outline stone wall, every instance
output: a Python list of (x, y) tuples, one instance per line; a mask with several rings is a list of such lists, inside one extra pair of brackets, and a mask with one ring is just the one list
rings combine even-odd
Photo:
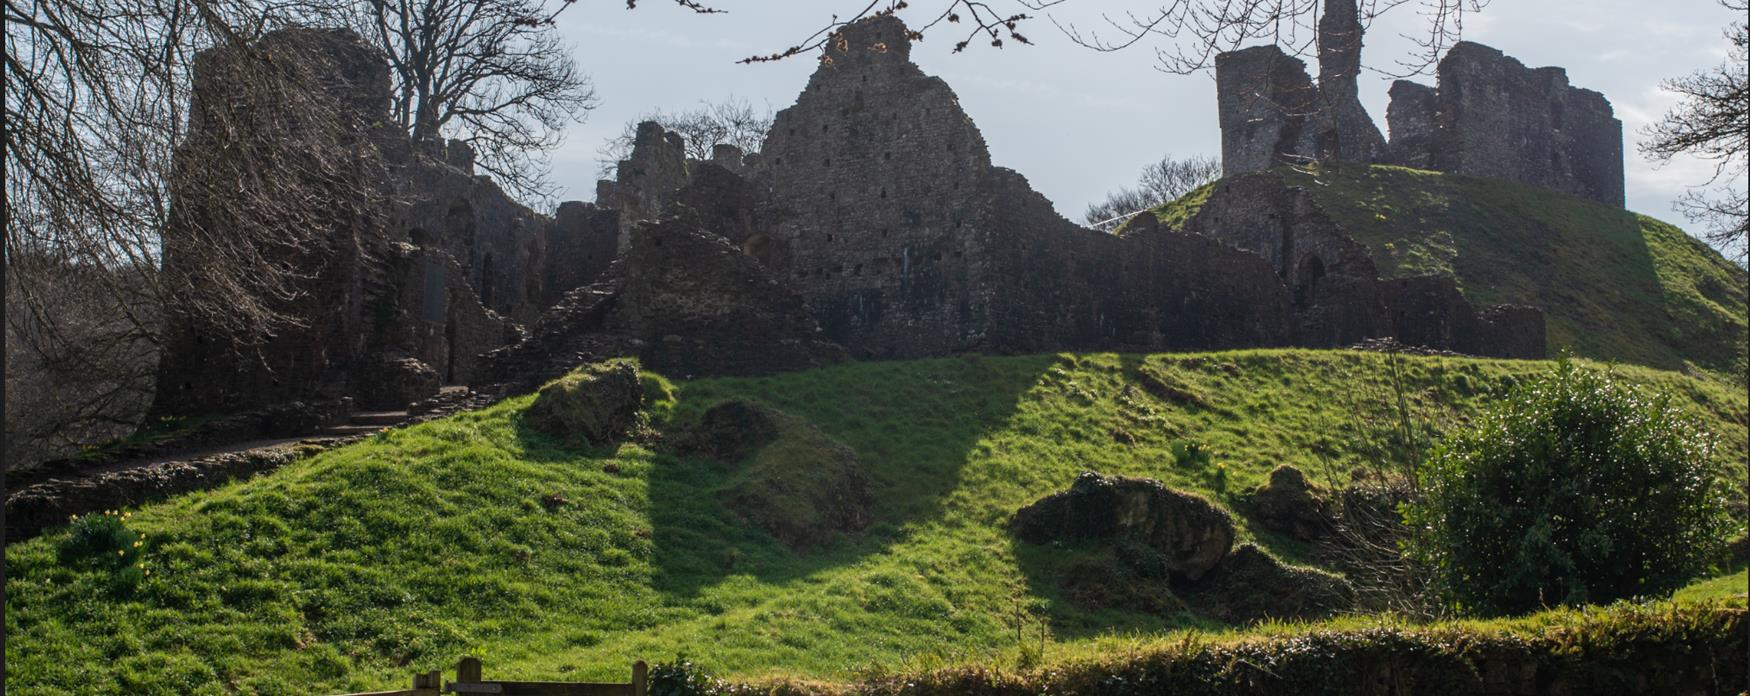
[[(518, 340), (522, 323), (532, 322), (568, 290), (589, 283), (611, 263), (619, 227), (619, 213), (585, 204), (562, 205), (557, 221), (517, 203), (488, 178), (473, 173), (473, 152), (461, 141), (413, 143), (389, 118), (389, 70), (381, 54), (347, 31), (290, 29), (268, 33), (254, 49), (295, 70), (290, 89), (262, 92), (259, 64), (227, 47), (204, 52), (196, 60), (190, 135), (178, 153), (181, 179), (172, 183), (174, 219), (165, 231), (165, 271), (171, 282), (198, 288), (206, 281), (195, 254), (207, 240), (242, 225), (266, 224), (225, 201), (212, 199), (210, 181), (240, 174), (223, 169), (238, 148), (260, 148), (266, 161), (298, 164), (309, 144), (299, 136), (330, 131), (352, 134), (338, 145), (362, 164), (355, 172), (332, 172), (314, 190), (335, 192), (335, 200), (314, 202), (298, 222), (316, 230), (317, 242), (281, 253), (286, 262), (307, 272), (290, 295), (273, 306), (294, 321), (263, 341), (233, 342), (227, 329), (170, 303), (155, 415), (225, 413), (287, 402), (359, 397), (359, 403), (400, 407), (399, 397), (376, 398), (382, 393), (406, 391), (384, 382), (401, 373), (426, 380), (424, 371), (400, 369), (416, 360), (446, 383), (467, 383), (479, 377), (477, 356)], [(276, 102), (277, 94), (296, 94), (321, 108), (288, 111)], [(259, 173), (308, 184), (308, 173), (288, 170)]]
[(1182, 226), (1184, 231), (1214, 239), (1252, 253), (1266, 261), (1289, 292), (1293, 314), (1293, 344), (1311, 346), (1346, 346), (1375, 338), (1392, 338), (1401, 344), (1498, 357), (1545, 358), (1544, 314), (1536, 308), (1517, 306), (1474, 307), (1450, 278), (1436, 276), (1380, 280), (1369, 249), (1355, 240), (1314, 202), (1303, 188), (1288, 185), (1278, 173), (1262, 172), (1226, 179), (1216, 185), (1201, 208)]
[(1386, 142), (1358, 99), (1358, 86), (1363, 30), (1354, 0), (1327, 1), (1318, 25), (1319, 79), (1315, 86), (1303, 62), (1288, 55), (1272, 44), (1219, 54), (1216, 59), (1218, 113), (1222, 136), (1223, 173), (1229, 175), (1318, 159), (1371, 162), (1385, 155)]
[(1402, 80), (1393, 83), (1387, 117), (1391, 140), (1386, 143), (1356, 97), (1362, 34), (1353, 0), (1328, 2), (1319, 24), (1319, 80), (1315, 86), (1303, 63), (1270, 44), (1217, 55), (1216, 72), (1224, 174), (1260, 171), (1278, 165), (1320, 160), (1387, 163), (1509, 180), (1577, 195), (1621, 208), (1624, 201), (1621, 124), (1601, 93), (1571, 87), (1562, 68), (1529, 68), (1498, 50), (1471, 42), (1456, 43), (1438, 65), (1438, 89)]
[(1551, 67), (1531, 69), (1496, 49), (1471, 42), (1457, 43), (1440, 63), (1436, 113), (1438, 126), (1429, 155), (1436, 169), (1521, 182), (1585, 197), (1620, 208), (1624, 203), (1622, 128), (1607, 100), (1597, 92), (1571, 87), (1563, 69)]
[[(164, 231), (164, 284), (173, 291), (167, 304), (154, 416), (232, 412), (301, 399), (338, 397), (358, 357), (346, 348), (364, 334), (364, 299), (360, 292), (367, 275), (367, 249), (387, 225), (385, 212), (358, 201), (388, 196), (380, 181), (374, 181), (374, 140), (383, 134), (373, 115), (389, 108), (388, 66), (350, 32), (297, 29), (271, 33), (254, 48), (258, 57), (245, 57), (238, 48), (224, 47), (202, 52), (195, 61), (189, 133), (177, 154), (178, 179), (171, 181), (172, 215)], [(308, 235), (308, 244), (252, 250), (270, 261), (304, 270), (297, 292), (265, 300), (270, 310), (292, 319), (266, 341), (243, 337), (226, 321), (191, 309), (216, 302), (200, 296), (213, 285), (207, 264), (230, 262), (210, 254), (241, 226)], [(309, 188), (315, 198), (306, 210), (261, 212), (237, 201), (231, 188), (211, 184), (227, 179), (299, 185), (311, 170), (352, 177), (344, 186)], [(285, 78), (303, 89), (282, 91), (261, 73), (261, 57), (284, 67)], [(300, 134), (313, 142), (297, 150), (280, 149), (280, 138)], [(239, 161), (251, 162), (254, 172), (236, 171)], [(360, 163), (358, 171), (345, 171), (342, 160)]]
[[(190, 321), (172, 322), (159, 413), (207, 413), (288, 401), (359, 397), (359, 404), (389, 405), (441, 383), (529, 383), (603, 357), (634, 355), (678, 376), (757, 373), (829, 363), (845, 357), (906, 358), (974, 351), (1213, 349), (1276, 345), (1336, 346), (1379, 337), (1469, 352), (1542, 357), (1542, 315), (1531, 308), (1474, 308), (1448, 283), (1422, 279), (1380, 282), (1368, 253), (1300, 192), (1273, 176), (1229, 178), (1183, 230), (1166, 229), (1144, 216), (1118, 238), (1067, 221), (1019, 174), (993, 165), (984, 140), (947, 85), (910, 62), (908, 30), (894, 17), (877, 17), (846, 26), (830, 41), (798, 102), (777, 114), (761, 154), (717, 146), (710, 161), (688, 161), (681, 138), (652, 122), (639, 125), (632, 152), (591, 204), (565, 203), (551, 219), (518, 204), (472, 169), (472, 154), (463, 143), (412, 143), (387, 120), (387, 74), (380, 57), (347, 32), (279, 32), (262, 43), (332, 69), (312, 90), (334, 101), (387, 171), (362, 214), (323, 209), (323, 242), (298, 251), (312, 277), (285, 309), (305, 322), (244, 353)], [(1352, 2), (1331, 2), (1321, 26), (1321, 81), (1315, 88), (1301, 63), (1268, 46), (1224, 55), (1217, 61), (1227, 168), (1262, 168), (1288, 157), (1384, 158), (1384, 144), (1354, 95), (1361, 37)], [(1440, 107), (1469, 84), (1455, 67), (1453, 91), (1401, 86), (1405, 101), (1391, 113), (1396, 157), (1418, 133), (1435, 159), (1448, 121), (1469, 112)], [(239, 102), (213, 70), (231, 63), (218, 51), (197, 64), (197, 103), (229, 108)], [(230, 131), (206, 128), (198, 112), (186, 157), (197, 164), (221, 149)], [(1571, 90), (1562, 102), (1569, 129), (1598, 130), (1597, 105)], [(175, 270), (179, 247), (193, 242), (167, 230), (167, 265)], [(205, 207), (186, 196), (176, 206), (193, 223)]]
[(1282, 290), (1267, 266), (1254, 258), (1181, 236), (1122, 239), (1084, 229), (1066, 220), (1016, 172), (993, 166), (984, 140), (945, 82), (922, 73), (909, 59), (910, 43), (899, 20), (884, 16), (850, 25), (827, 47), (821, 64), (795, 105), (778, 113), (760, 159), (777, 222), (766, 257), (773, 272), (798, 289), (830, 338), (863, 357), (914, 357), (970, 350), (1012, 352), (1075, 349), (1198, 347), (1265, 345), (1287, 340)]

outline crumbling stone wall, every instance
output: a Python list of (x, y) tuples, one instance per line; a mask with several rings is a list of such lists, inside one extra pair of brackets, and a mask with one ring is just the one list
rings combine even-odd
[(308, 272), (293, 296), (275, 307), (296, 321), (258, 345), (232, 345), (223, 329), (170, 305), (154, 413), (164, 415), (230, 412), (295, 401), (336, 401), (352, 395), (368, 405), (378, 392), (406, 392), (383, 381), (404, 373), (425, 381), (425, 371), (399, 368), (417, 360), (447, 383), (466, 383), (478, 377), (478, 355), (518, 340), (521, 322), (530, 322), (571, 288), (588, 283), (612, 261), (618, 214), (581, 204), (564, 207), (557, 222), (516, 203), (487, 178), (473, 173), (473, 154), (463, 142), (412, 143), (389, 119), (389, 70), (384, 58), (350, 31), (289, 29), (269, 33), (252, 49), (304, 69), (300, 90), (325, 108), (295, 112), (277, 111), (273, 95), (258, 95), (248, 72), (252, 67), (227, 47), (204, 52), (196, 60), (190, 135), (178, 155), (185, 182), (173, 182), (175, 220), (165, 230), (165, 272), (173, 281), (199, 286), (201, 271), (185, 262), (204, 234), (222, 233), (227, 225), (249, 224), (248, 214), (217, 216), (227, 202), (209, 199), (216, 188), (194, 179), (236, 147), (278, 148), (290, 162), (305, 144), (296, 138), (265, 137), (258, 129), (263, 118), (320, 118), (334, 121), (303, 125), (355, 134), (356, 159), (378, 165), (321, 184), (345, 199), (319, 203), (306, 212), (319, 240), (295, 251), (287, 262)]
[(1377, 272), (1368, 249), (1347, 236), (1335, 222), (1318, 207), (1304, 190), (1286, 185), (1278, 175), (1266, 173), (1229, 179), (1220, 183), (1196, 215), (1184, 227), (1186, 232), (1221, 240), (1262, 257), (1289, 291), (1295, 316), (1295, 342), (1308, 346), (1339, 346), (1390, 334), (1384, 307), (1385, 300), (1375, 282)]
[(1452, 278), (1434, 276), (1381, 280), (1366, 246), (1358, 242), (1318, 206), (1304, 189), (1289, 185), (1277, 172), (1261, 172), (1221, 181), (1199, 210), (1182, 226), (1184, 231), (1224, 242), (1265, 259), (1291, 295), (1294, 344), (1313, 346), (1346, 346), (1374, 338), (1389, 337), (1402, 344), (1498, 357), (1543, 358), (1546, 351), (1542, 311), (1525, 306), (1495, 306), (1478, 309), (1460, 292)]
[(1596, 92), (1570, 86), (1564, 69), (1553, 67), (1531, 69), (1496, 49), (1471, 42), (1459, 42), (1443, 59), (1438, 67), (1437, 130), (1430, 155), (1438, 170), (1511, 180), (1585, 197), (1617, 207), (1624, 206), (1622, 128), (1606, 98)]
[(1437, 167), (1433, 155), (1434, 141), (1439, 128), (1438, 119), (1439, 110), (1437, 92), (1434, 88), (1405, 80), (1396, 80), (1390, 88), (1387, 118), (1390, 141), (1385, 161), (1392, 164), (1421, 169), (1433, 170)]
[[(225, 262), (207, 257), (207, 240), (242, 225), (296, 224), (313, 239), (296, 249), (260, 250), (277, 261), (306, 271), (299, 294), (267, 300), (273, 311), (294, 319), (265, 342), (237, 339), (229, 328), (178, 303), (179, 292), (165, 308), (165, 326), (153, 415), (178, 415), (237, 411), (313, 397), (336, 398), (357, 358), (343, 347), (364, 333), (364, 301), (359, 291), (366, 279), (368, 240), (386, 225), (383, 214), (355, 201), (384, 195), (378, 182), (368, 180), (369, 166), (362, 166), (347, 186), (315, 188), (335, 198), (318, 201), (295, 219), (258, 220), (224, 188), (204, 179), (237, 174), (225, 164), (246, 150), (268, 171), (254, 172), (262, 181), (297, 180), (309, 169), (331, 167), (339, 158), (374, 164), (372, 141), (383, 133), (372, 115), (388, 112), (389, 68), (350, 32), (296, 29), (268, 34), (253, 50), (288, 69), (287, 77), (305, 84), (298, 109), (258, 77), (256, 65), (231, 46), (204, 51), (195, 60), (189, 134), (177, 154), (178, 179), (171, 182), (172, 218), (165, 227), (163, 271), (167, 287), (198, 289), (207, 283), (202, 264)], [(338, 132), (354, 133), (351, 141), (322, 140), (330, 161), (318, 164), (298, 152), (273, 153), (278, 135), (309, 130), (321, 137)], [(331, 118), (335, 123), (309, 124), (311, 118)]]
[(849, 24), (831, 43), (796, 105), (777, 113), (760, 160), (761, 174), (769, 183), (777, 224), (767, 252), (758, 253), (774, 272), (798, 289), (830, 338), (860, 357), (913, 357), (968, 350), (1015, 351), (1126, 347), (1137, 349), (1265, 345), (1287, 340), (1284, 293), (1266, 264), (1241, 254), (1187, 238), (1120, 239), (1075, 226), (1061, 216), (1018, 174), (992, 165), (984, 140), (944, 81), (924, 74), (909, 59), (910, 44), (904, 24), (889, 16)]
[(1359, 100), (1358, 89), (1363, 32), (1354, 0), (1327, 1), (1319, 23), (1319, 82), (1314, 85), (1303, 62), (1286, 54), (1273, 44), (1219, 54), (1216, 61), (1219, 124), (1222, 131), (1223, 174), (1258, 171), (1282, 164), (1320, 159), (1371, 162), (1385, 155), (1386, 143)]
[(1319, 24), (1319, 81), (1314, 85), (1303, 63), (1270, 44), (1217, 55), (1216, 72), (1224, 174), (1259, 171), (1282, 164), (1320, 160), (1381, 162), (1509, 180), (1585, 197), (1621, 208), (1624, 198), (1621, 125), (1603, 95), (1570, 86), (1564, 69), (1551, 67), (1531, 69), (1498, 50), (1471, 42), (1456, 43), (1439, 64), (1439, 89), (1400, 80), (1392, 85), (1387, 116), (1391, 139), (1385, 142), (1357, 98), (1362, 30), (1353, 0), (1328, 1)]
[(772, 268), (800, 291), (829, 336), (862, 357), (909, 357), (941, 354), (978, 347), (988, 326), (987, 296), (975, 288), (989, 270), (977, 250), (975, 193), (992, 168), (982, 135), (959, 108), (955, 95), (942, 80), (926, 76), (909, 59), (910, 43), (900, 20), (885, 16), (846, 26), (830, 45), (796, 104), (777, 113), (761, 154), (775, 206), (787, 214), (775, 228), (773, 241), (789, 250)]
[(1216, 59), (1218, 119), (1222, 134), (1222, 163), (1224, 175), (1263, 170), (1307, 157), (1313, 150), (1307, 137), (1307, 121), (1316, 115), (1318, 96), (1303, 62), (1287, 55), (1273, 44), (1222, 53)]

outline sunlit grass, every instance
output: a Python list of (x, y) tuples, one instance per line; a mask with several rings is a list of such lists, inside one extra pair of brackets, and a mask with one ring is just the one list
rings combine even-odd
[[(862, 363), (770, 377), (676, 382), (673, 401), (654, 404), (655, 428), (674, 437), (711, 405), (728, 398), (756, 400), (803, 419), (857, 452), (874, 480), (874, 524), (803, 556), (790, 551), (722, 505), (716, 492), (731, 478), (722, 464), (665, 454), (659, 442), (629, 443), (609, 452), (572, 449), (520, 425), (530, 397), (381, 435), (245, 482), (141, 508), (127, 522), (148, 538), (144, 559), (155, 572), (131, 590), (113, 590), (96, 571), (62, 567), (53, 552), (64, 531), (8, 548), (7, 660), (12, 685), (23, 693), (306, 693), (389, 688), (468, 653), (484, 656), (494, 676), (550, 679), (620, 679), (633, 659), (666, 660), (683, 653), (725, 675), (842, 679), (901, 667), (1011, 659), (1020, 640), (1046, 640), (1054, 656), (1098, 650), (1115, 635), (1166, 641), (1178, 630), (1233, 631), (1192, 614), (1156, 615), (1077, 607), (1058, 596), (1050, 555), (1019, 548), (1003, 529), (1013, 510), (1065, 487), (1083, 470), (1154, 477), (1228, 505), (1279, 464), (1294, 464), (1324, 481), (1370, 461), (1391, 407), (1383, 355), (1337, 351), (1279, 350), (1172, 355), (1053, 355)], [(1422, 357), (1403, 363), (1412, 399), (1432, 422), (1451, 428), (1512, 383), (1549, 363)], [(1664, 391), (1705, 420), (1736, 467), (1745, 462), (1746, 395), (1712, 380), (1627, 366), (1614, 368), (1632, 382)], [(1291, 560), (1310, 561), (1295, 544), (1249, 526), (1241, 535)], [(1180, 467), (1172, 449), (1192, 441), (1214, 452), (1207, 463)]]

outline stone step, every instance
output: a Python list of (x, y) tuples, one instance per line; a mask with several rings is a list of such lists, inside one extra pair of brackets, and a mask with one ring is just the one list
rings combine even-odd
[(349, 417), (349, 425), (375, 426), (380, 427), (396, 425), (408, 419), (410, 415), (407, 410), (392, 411), (356, 412)]

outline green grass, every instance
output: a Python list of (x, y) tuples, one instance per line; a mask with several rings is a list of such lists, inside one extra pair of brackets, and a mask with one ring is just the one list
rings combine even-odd
[(1673, 599), (1679, 602), (1694, 603), (1735, 598), (1742, 600), (1746, 595), (1750, 577), (1744, 569), (1734, 573), (1699, 581), (1677, 592)]
[[(1249, 176), (1282, 176), (1289, 185), (1300, 186), (1356, 240), (1370, 249), (1382, 278), (1436, 274), (1454, 277), (1467, 296), (1481, 304), (1516, 303), (1544, 308), (1550, 347), (1601, 360), (1617, 360), (1676, 370), (1693, 367), (1732, 376), (1742, 385), (1746, 371), (1746, 276), (1744, 270), (1671, 224), (1585, 199), (1504, 181), (1387, 166), (1329, 165), (1312, 170), (1284, 169)], [(1194, 214), (1213, 189), (1207, 187), (1154, 210), (1158, 219), (1175, 228)]]
[[(1180, 629), (1226, 630), (1199, 617), (1081, 609), (1061, 600), (1052, 574), (1062, 559), (1012, 541), (1003, 529), (1013, 510), (1067, 486), (1080, 470), (1154, 477), (1226, 504), (1285, 462), (1324, 478), (1373, 459), (1390, 407), (1384, 355), (1338, 351), (1281, 350), (1169, 355), (970, 356), (907, 362), (860, 363), (769, 377), (647, 385), (674, 398), (652, 407), (652, 428), (675, 438), (709, 406), (729, 398), (753, 399), (793, 415), (854, 450), (870, 470), (875, 521), (865, 532), (795, 554), (724, 507), (720, 492), (735, 480), (721, 464), (659, 453), (655, 444), (627, 444), (612, 452), (571, 449), (524, 426), (520, 417), (531, 397), (373, 437), (248, 481), (143, 507), (126, 524), (146, 536), (144, 580), (117, 584), (104, 567), (63, 567), (54, 553), (66, 531), (7, 547), (7, 662), (19, 693), (311, 693), (388, 688), (470, 652), (483, 656), (495, 677), (581, 680), (622, 677), (631, 659), (667, 660), (679, 653), (737, 679), (782, 676), (843, 680), (876, 668), (995, 659), (1041, 630), (1069, 653), (1116, 635), (1158, 636)], [(1425, 357), (1405, 359), (1405, 373), (1417, 407), (1444, 428), (1459, 424), (1492, 396), (1550, 363)], [(1626, 380), (1668, 393), (1705, 422), (1742, 479), (1749, 405), (1743, 391), (1714, 380), (1618, 365)], [(1294, 543), (1248, 527), (1241, 535), (1292, 561), (1309, 560)], [(1176, 464), (1173, 449), (1193, 441), (1213, 452), (1208, 463)]]

